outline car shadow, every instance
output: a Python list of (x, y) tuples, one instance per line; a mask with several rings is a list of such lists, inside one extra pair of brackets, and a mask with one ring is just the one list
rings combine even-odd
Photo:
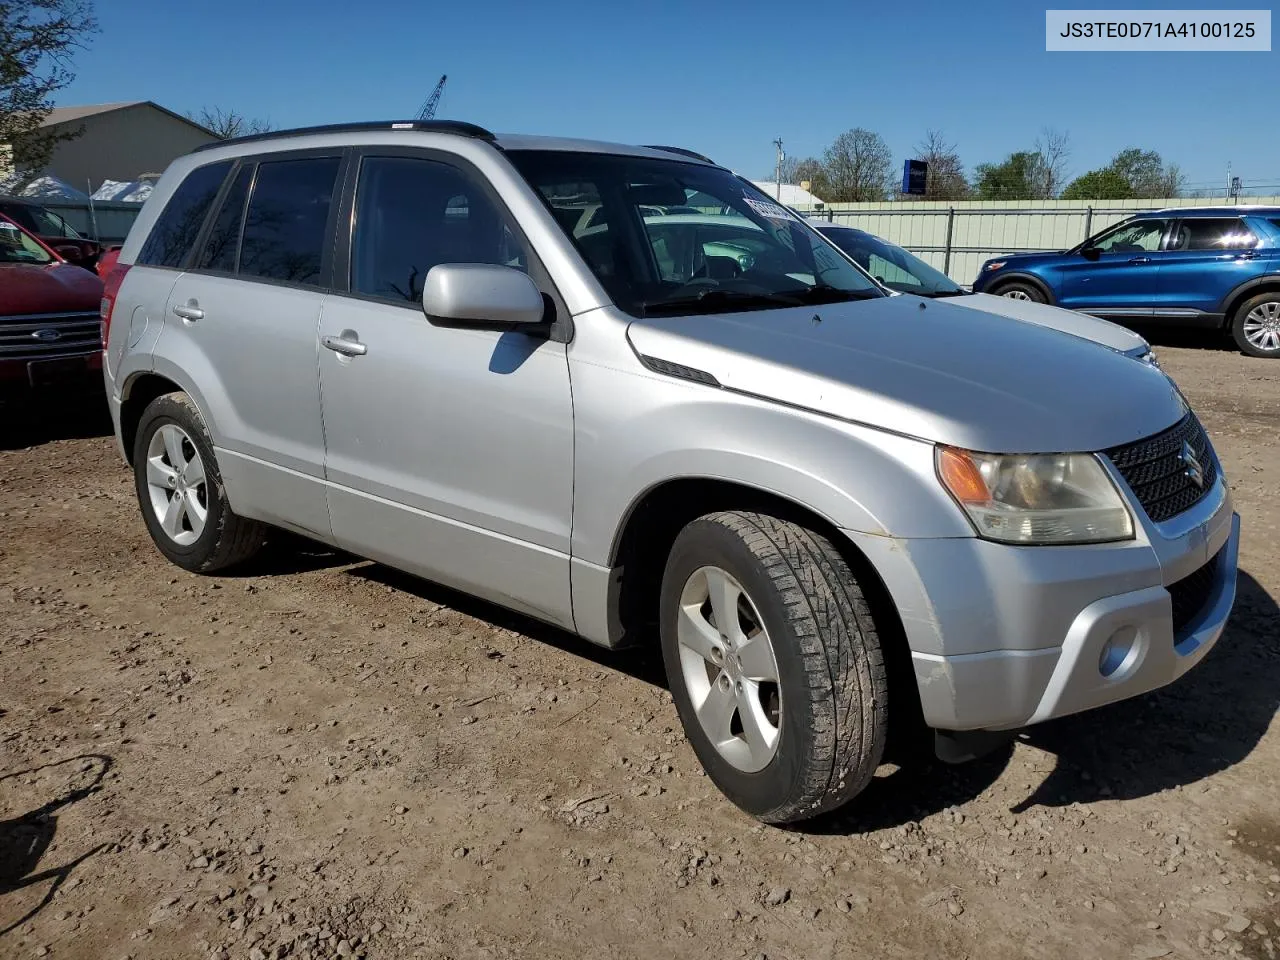
[(614, 650), (597, 645), (559, 628), (472, 596), (377, 563), (370, 563), (349, 569), (351, 575), (411, 594), (425, 601), (441, 605), (499, 628), (514, 631), (568, 654), (581, 658), (603, 668), (612, 669), (661, 689), (667, 689), (667, 682), (659, 646), (656, 640), (651, 644)]
[[(1140, 798), (1202, 781), (1245, 760), (1266, 733), (1280, 707), (1280, 607), (1250, 573), (1238, 573), (1236, 605), (1222, 638), (1202, 663), (1176, 683), (1147, 695), (1026, 729), (1016, 739), (1057, 756), (1054, 768), (1030, 794), (1009, 808), (1016, 814), (1037, 806), (1055, 806)], [(796, 826), (802, 832), (820, 834), (859, 833), (900, 826), (977, 798), (1003, 775), (1015, 749), (1012, 742), (983, 758), (955, 767), (924, 760), (876, 778), (866, 790), (845, 808)]]
[(1213, 350), (1223, 352), (1240, 352), (1228, 332), (1219, 329), (1209, 329), (1189, 327), (1161, 326), (1134, 324), (1132, 328), (1148, 340), (1153, 347), (1168, 347)]
[[(1056, 755), (1055, 768), (1033, 791), (1010, 808), (1014, 813), (1041, 806), (1133, 799), (1198, 782), (1244, 761), (1265, 734), (1280, 707), (1280, 605), (1252, 575), (1242, 570), (1238, 575), (1236, 605), (1222, 638), (1202, 663), (1180, 681), (1151, 694), (1029, 728), (983, 757), (958, 766), (940, 762), (920, 743), (897, 764), (886, 764), (863, 793), (846, 807), (797, 826), (802, 832), (818, 834), (860, 833), (899, 826), (977, 799), (1005, 773), (1017, 740)], [(668, 687), (658, 643), (610, 651), (564, 631), (488, 602), (371, 561), (354, 566), (347, 573), (457, 611), (500, 628), (515, 631), (571, 655), (664, 689)]]
[(64, 792), (29, 812), (0, 821), (0, 898), (31, 886), (51, 881), (41, 900), (20, 917), (0, 928), (0, 938), (28, 921), (48, 905), (58, 890), (77, 866), (106, 847), (104, 843), (59, 866), (35, 872), (56, 835), (58, 811), (99, 791), (112, 762), (110, 757), (99, 754), (87, 754), (2, 775), (0, 781), (79, 763), (79, 769), (70, 771)]
[(56, 441), (93, 438), (109, 436), (114, 432), (105, 393), (87, 391), (73, 396), (24, 397), (0, 401), (0, 451), (20, 450)]
[(342, 550), (294, 533), (277, 528), (271, 528), (263, 548), (252, 559), (218, 574), (233, 579), (276, 576), (303, 573), (332, 568), (365, 561)]
[(1280, 709), (1280, 606), (1252, 576), (1243, 570), (1238, 574), (1236, 607), (1221, 639), (1203, 662), (1181, 680), (1152, 694), (1030, 729), (1025, 736), (1026, 742), (1057, 755), (1056, 769), (1014, 811), (1037, 805), (1054, 806), (1108, 799), (1133, 799), (1192, 784), (1240, 763), (1253, 751)]

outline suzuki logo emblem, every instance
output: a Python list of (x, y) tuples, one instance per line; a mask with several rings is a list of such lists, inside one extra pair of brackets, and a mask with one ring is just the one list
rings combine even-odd
[(57, 341), (62, 337), (61, 333), (55, 329), (45, 328), (34, 331), (31, 336), (39, 341), (49, 343)]
[(1179, 457), (1186, 467), (1185, 476), (1197, 486), (1202, 488), (1204, 484), (1204, 469), (1195, 454), (1194, 449), (1189, 442), (1184, 441)]

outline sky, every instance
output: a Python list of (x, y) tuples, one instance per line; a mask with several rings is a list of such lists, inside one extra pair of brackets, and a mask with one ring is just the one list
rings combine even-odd
[(883, 135), (899, 166), (931, 128), (955, 143), (966, 169), (1029, 147), (1044, 126), (1070, 134), (1072, 176), (1102, 165), (1126, 145), (1155, 150), (1181, 166), (1191, 186), (1225, 184), (1228, 163), (1247, 186), (1270, 184), (1280, 194), (1280, 108), (1275, 95), (1280, 53), (1046, 53), (1044, 5), (1011, 0), (982, 3), (924, 0), (909, 3), (812, 0), (802, 4), (738, 0), (734, 3), (474, 0), (441, 4), (420, 0), (169, 0), (96, 0), (101, 30), (73, 60), (77, 79), (56, 98), (59, 106), (148, 99), (181, 113), (214, 105), (268, 120), (277, 128), (354, 120), (401, 119), (414, 116), (442, 73), (449, 77), (437, 117), (472, 121), (497, 132), (549, 134), (636, 143), (661, 143), (692, 148), (750, 177), (772, 174), (777, 137), (791, 157), (817, 155), (843, 130), (861, 126)]

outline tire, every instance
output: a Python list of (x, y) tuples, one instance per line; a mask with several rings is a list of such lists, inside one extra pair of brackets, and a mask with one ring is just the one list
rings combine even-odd
[(246, 561), (260, 549), (266, 536), (264, 526), (236, 515), (230, 509), (207, 430), (197, 409), (187, 393), (175, 392), (158, 397), (147, 406), (140, 419), (133, 450), (135, 488), (143, 518), (156, 546), (169, 561), (193, 573), (212, 573)]
[(1255, 357), (1268, 358), (1280, 358), (1280, 291), (1268, 291), (1253, 297), (1240, 304), (1232, 317), (1231, 330), (1234, 341), (1244, 354)]
[(1046, 303), (1047, 299), (1043, 292), (1037, 287), (1032, 284), (1019, 282), (1012, 282), (1001, 285), (994, 291), (994, 295), (1012, 299), (1025, 300), (1038, 303)]
[[(692, 747), (712, 781), (738, 807), (767, 823), (787, 823), (809, 818), (844, 805), (866, 787), (880, 763), (888, 735), (888, 689), (884, 659), (872, 613), (848, 565), (827, 538), (795, 524), (757, 513), (725, 512), (706, 515), (687, 525), (674, 541), (663, 576), (660, 604), (662, 650), (671, 692)], [(730, 598), (737, 588), (746, 598), (735, 603), (736, 623), (727, 631), (718, 629), (711, 593), (723, 573)], [(769, 683), (758, 644), (762, 638), (772, 654), (775, 683)], [(695, 698), (721, 733), (713, 740), (695, 708)], [(748, 737), (744, 709), (754, 716), (754, 737)]]

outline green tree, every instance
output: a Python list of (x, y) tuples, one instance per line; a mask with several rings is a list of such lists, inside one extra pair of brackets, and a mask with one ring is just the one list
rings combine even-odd
[(825, 151), (822, 164), (828, 185), (828, 195), (820, 194), (825, 200), (839, 202), (873, 201), (885, 199), (890, 188), (890, 172), (892, 165), (892, 154), (887, 144), (879, 134), (862, 128), (855, 128), (841, 134)]
[(73, 54), (97, 28), (90, 0), (0, 0), (0, 167), (11, 165), (18, 172), (38, 173), (46, 166), (58, 142), (78, 136), (79, 131), (53, 131), (42, 126), (54, 106), (53, 96), (75, 79), (69, 65)]
[(1121, 173), (1109, 166), (1088, 172), (1073, 180), (1062, 193), (1062, 199), (1071, 200), (1106, 199), (1130, 199), (1134, 196), (1131, 184)]
[(1039, 154), (1033, 151), (1018, 151), (1010, 154), (1003, 162), (979, 164), (975, 169), (974, 184), (978, 198), (985, 200), (1019, 200), (1036, 198), (1040, 189), (1041, 161)]
[(1129, 147), (1117, 153), (1106, 167), (1090, 171), (1072, 182), (1063, 193), (1065, 199), (1151, 199), (1178, 196), (1186, 180), (1177, 165), (1166, 163), (1157, 151), (1145, 151), (1135, 147)]

